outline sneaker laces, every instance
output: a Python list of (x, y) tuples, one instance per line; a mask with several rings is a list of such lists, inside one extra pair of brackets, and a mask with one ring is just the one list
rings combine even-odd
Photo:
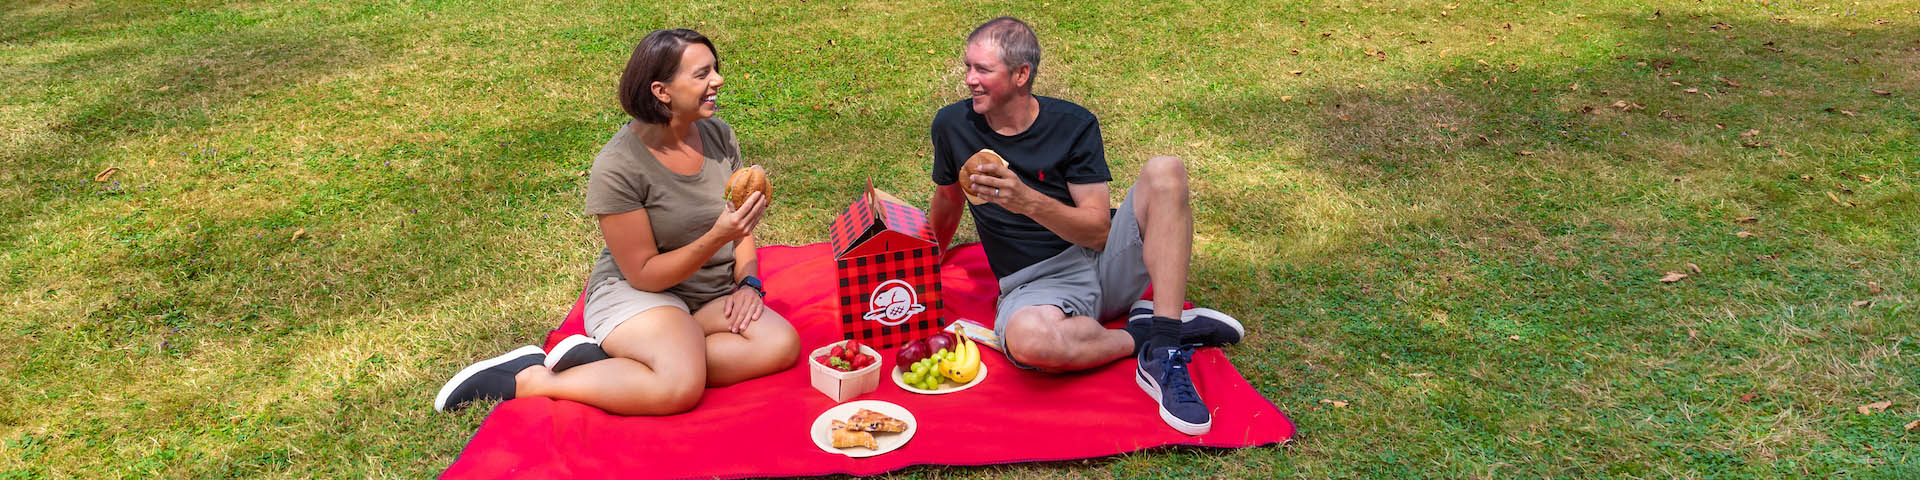
[(1172, 351), (1166, 361), (1162, 377), (1161, 386), (1169, 390), (1175, 402), (1183, 403), (1200, 401), (1186, 366), (1191, 362), (1192, 352), (1191, 347), (1180, 347)]

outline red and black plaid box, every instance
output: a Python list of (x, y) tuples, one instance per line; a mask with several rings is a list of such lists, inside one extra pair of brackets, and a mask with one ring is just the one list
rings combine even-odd
[(845, 338), (859, 340), (880, 349), (893, 347), (930, 334), (945, 326), (940, 286), (940, 248), (925, 213), (888, 193), (874, 188), (869, 180), (865, 190), (833, 223), (831, 237), (835, 258), (840, 318)]

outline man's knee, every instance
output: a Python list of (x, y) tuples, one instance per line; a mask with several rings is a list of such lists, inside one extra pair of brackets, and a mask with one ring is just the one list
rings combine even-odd
[(1141, 180), (1149, 189), (1148, 193), (1156, 197), (1177, 197), (1183, 199), (1188, 195), (1190, 190), (1188, 173), (1183, 160), (1177, 157), (1167, 156), (1157, 156), (1148, 160), (1142, 171)]
[(1062, 350), (1066, 345), (1061, 334), (1046, 315), (1034, 312), (1023, 311), (1015, 314), (1008, 319), (1009, 323), (1004, 333), (1006, 348), (1013, 359), (1023, 364), (1043, 369), (1047, 369), (1061, 364), (1060, 359), (1064, 357)]

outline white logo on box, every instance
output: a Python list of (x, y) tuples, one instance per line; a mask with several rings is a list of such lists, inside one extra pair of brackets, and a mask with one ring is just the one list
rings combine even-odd
[(926, 307), (918, 302), (916, 293), (912, 285), (900, 280), (896, 279), (881, 283), (872, 292), (870, 299), (871, 309), (863, 315), (864, 319), (878, 322), (889, 326), (901, 324), (910, 317), (925, 311)]

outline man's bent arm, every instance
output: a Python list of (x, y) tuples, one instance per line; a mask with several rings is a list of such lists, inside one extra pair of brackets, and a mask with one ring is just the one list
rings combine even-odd
[(1111, 225), (1109, 188), (1107, 182), (1085, 184), (1068, 184), (1069, 192), (1074, 199), (1076, 206), (1069, 206), (1050, 197), (1039, 196), (1045, 200), (1034, 202), (1035, 208), (1026, 215), (1069, 242), (1097, 251), (1103, 251)]
[(937, 186), (931, 200), (929, 216), (942, 252), (947, 251), (964, 212), (965, 199), (960, 184), (956, 182), (945, 186)]

